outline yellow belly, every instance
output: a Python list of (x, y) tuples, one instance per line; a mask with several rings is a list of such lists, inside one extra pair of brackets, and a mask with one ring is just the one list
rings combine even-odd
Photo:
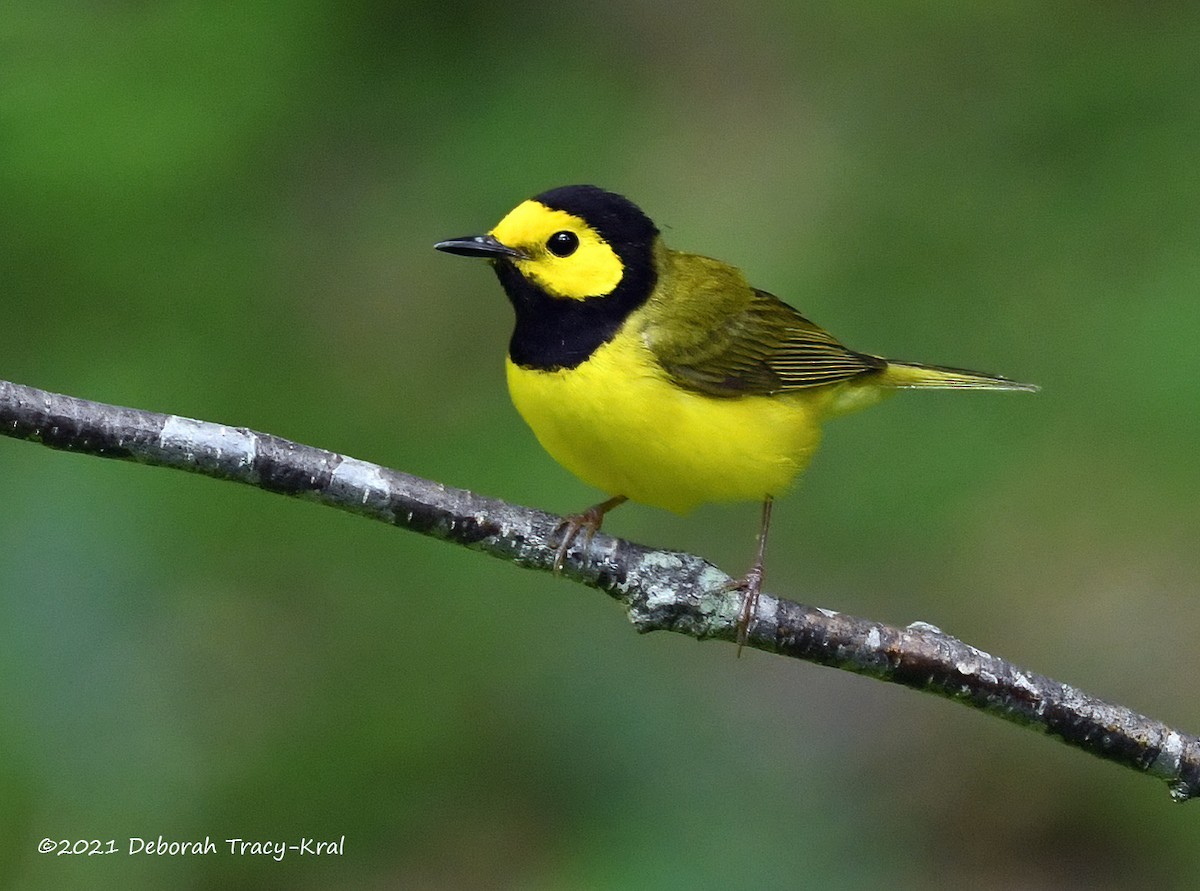
[(524, 369), (507, 362), (507, 377), (512, 400), (547, 452), (580, 479), (610, 495), (624, 495), (635, 501), (683, 513), (705, 502), (756, 500), (783, 493), (809, 462), (820, 439), (820, 421), (831, 412), (839, 386), (781, 395), (717, 398), (681, 389), (666, 379), (636, 337), (619, 335), (574, 369), (551, 372)]

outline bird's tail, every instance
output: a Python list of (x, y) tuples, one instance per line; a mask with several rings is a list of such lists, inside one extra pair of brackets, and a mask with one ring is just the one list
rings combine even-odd
[(882, 379), (893, 386), (904, 388), (992, 389), (1035, 392), (1040, 388), (1036, 385), (1019, 382), (1001, 376), (950, 367), (888, 360)]

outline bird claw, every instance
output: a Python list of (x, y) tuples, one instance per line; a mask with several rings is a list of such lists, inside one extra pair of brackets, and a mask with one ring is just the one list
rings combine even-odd
[(736, 623), (737, 657), (739, 659), (743, 648), (747, 642), (750, 625), (755, 620), (764, 574), (764, 565), (766, 545), (772, 511), (773, 497), (768, 494), (764, 499), (762, 510), (762, 517), (755, 559), (750, 569), (743, 578), (725, 583), (720, 590), (727, 592), (737, 590), (743, 591), (743, 599)]
[(758, 602), (762, 587), (763, 575), (763, 568), (761, 564), (756, 564), (740, 579), (729, 581), (721, 586), (721, 592), (742, 591), (743, 597), (736, 624), (737, 656), (740, 659), (741, 652), (748, 640), (749, 628), (756, 616)]
[(561, 573), (567, 553), (581, 531), (585, 532), (583, 543), (585, 548), (589, 545), (602, 524), (603, 515), (593, 507), (579, 514), (571, 515), (564, 519), (556, 528), (554, 535), (561, 538), (555, 552), (555, 556), (553, 564), (553, 572), (557, 574)]
[(604, 516), (611, 510), (628, 500), (623, 496), (617, 496), (604, 502), (592, 506), (578, 514), (569, 515), (555, 528), (554, 537), (562, 536), (556, 549), (553, 564), (553, 571), (556, 575), (561, 573), (567, 553), (581, 531), (585, 533), (583, 544), (586, 549), (591, 543), (595, 535), (601, 528)]

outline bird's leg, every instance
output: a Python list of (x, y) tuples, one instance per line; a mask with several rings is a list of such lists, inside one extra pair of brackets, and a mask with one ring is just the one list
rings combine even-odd
[(568, 550), (581, 531), (585, 532), (584, 546), (588, 546), (601, 527), (604, 516), (610, 511), (624, 503), (628, 497), (619, 495), (592, 506), (581, 513), (568, 516), (556, 527), (555, 536), (562, 535), (561, 540), (556, 550), (553, 568), (555, 574), (560, 573)]
[(773, 500), (772, 496), (766, 495), (763, 503), (761, 525), (758, 537), (756, 555), (754, 562), (744, 577), (726, 584), (722, 590), (739, 590), (743, 592), (743, 600), (736, 626), (737, 630), (738, 658), (747, 641), (749, 627), (755, 616), (764, 574), (764, 562), (766, 545), (770, 523)]

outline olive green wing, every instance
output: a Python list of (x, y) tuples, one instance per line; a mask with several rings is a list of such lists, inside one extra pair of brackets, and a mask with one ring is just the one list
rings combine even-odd
[(887, 363), (882, 359), (850, 350), (790, 306), (765, 291), (747, 288), (744, 298), (716, 319), (710, 316), (703, 335), (684, 338), (663, 338), (651, 343), (651, 349), (666, 372), (682, 387), (715, 396), (765, 395), (811, 388), (842, 382), (881, 370)]

